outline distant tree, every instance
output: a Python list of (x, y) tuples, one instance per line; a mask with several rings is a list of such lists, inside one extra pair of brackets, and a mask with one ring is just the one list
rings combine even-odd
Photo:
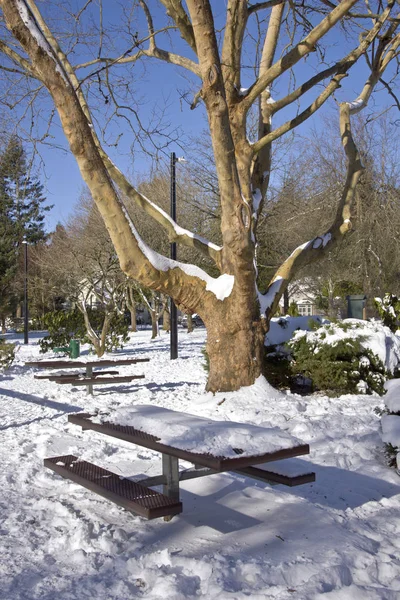
[(75, 213), (66, 227), (58, 228), (47, 247), (46, 252), (38, 259), (42, 276), (52, 282), (52, 288), (57, 290), (58, 295), (67, 300), (82, 313), (87, 337), (100, 358), (108, 348), (108, 338), (115, 324), (119, 327), (123, 317), (124, 301), (127, 279), (121, 271), (115, 251), (99, 213), (89, 194), (82, 193), (79, 209)]
[(29, 245), (36, 244), (45, 240), (46, 236), (44, 225), (45, 213), (50, 210), (51, 206), (44, 206), (46, 199), (43, 194), (43, 187), (37, 177), (31, 174), (31, 169), (28, 163), (26, 153), (21, 142), (17, 136), (12, 136), (0, 156), (0, 320), (4, 331), (6, 317), (13, 313), (20, 298), (20, 287), (17, 276), (19, 264), (21, 260), (21, 241), (26, 240)]
[(44, 205), (46, 199), (43, 193), (43, 186), (35, 175), (31, 174), (31, 167), (28, 163), (26, 153), (21, 142), (17, 136), (12, 136), (5, 150), (0, 156), (0, 199), (2, 210), (6, 210), (7, 216), (12, 224), (12, 231), (9, 232), (18, 246), (24, 238), (30, 244), (35, 244), (46, 239), (44, 223), (45, 215), (52, 207)]

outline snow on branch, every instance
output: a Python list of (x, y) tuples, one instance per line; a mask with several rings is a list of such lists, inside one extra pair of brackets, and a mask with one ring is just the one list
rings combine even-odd
[(16, 7), (21, 18), (24, 24), (28, 29), (31, 35), (35, 40), (37, 44), (56, 64), (56, 70), (60, 75), (66, 84), (69, 85), (70, 83), (56, 56), (54, 54), (52, 48), (41, 30), (31, 12), (29, 5), (29, 1), (23, 0), (15, 0)]
[(194, 247), (214, 260), (217, 266), (220, 266), (221, 260), (221, 247), (189, 231), (177, 225), (173, 219), (163, 210), (159, 206), (152, 202), (145, 196), (137, 191), (118, 168), (111, 160), (101, 147), (100, 149), (102, 158), (111, 178), (123, 192), (148, 214), (158, 222), (167, 232), (169, 236), (170, 242), (176, 242), (186, 246)]
[(333, 245), (351, 229), (351, 212), (356, 186), (363, 169), (358, 151), (351, 132), (350, 110), (349, 103), (344, 102), (340, 106), (340, 128), (342, 143), (348, 162), (346, 179), (334, 222), (327, 232), (297, 247), (278, 269), (273, 278), (266, 293), (259, 296), (260, 307), (262, 316), (270, 317), (277, 310), (279, 301), (289, 283), (299, 269), (323, 256), (324, 251)]
[(227, 274), (220, 275), (217, 279), (208, 275), (203, 269), (192, 264), (186, 264), (166, 257), (158, 253), (148, 246), (140, 236), (124, 206), (123, 208), (124, 214), (130, 225), (131, 230), (142, 253), (156, 270), (166, 272), (178, 268), (189, 276), (198, 278), (206, 283), (205, 290), (214, 294), (217, 299), (222, 301), (230, 295), (232, 291), (234, 283), (234, 276)]

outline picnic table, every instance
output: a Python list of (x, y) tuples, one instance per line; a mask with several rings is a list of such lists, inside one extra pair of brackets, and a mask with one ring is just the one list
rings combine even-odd
[[(121, 410), (108, 415), (81, 413), (69, 415), (68, 421), (81, 427), (83, 431), (90, 430), (160, 452), (162, 460), (162, 474), (137, 480), (126, 478), (72, 455), (53, 457), (44, 459), (44, 465), (60, 475), (73, 481), (127, 509), (148, 519), (163, 517), (166, 521), (183, 511), (178, 484), (182, 481), (230, 471), (273, 485), (282, 484), (290, 487), (315, 481), (315, 472), (304, 472), (304, 467), (296, 468), (292, 463), (285, 468), (285, 460), (310, 453), (309, 444), (303, 444), (289, 434), (276, 428), (267, 428), (228, 421), (217, 421), (158, 407), (137, 405), (130, 408), (130, 416), (121, 415)], [(179, 459), (192, 463), (193, 467), (179, 470)], [(162, 493), (150, 489), (160, 485), (164, 487)], [(268, 471), (261, 466), (265, 463), (271, 463)]]
[[(93, 394), (93, 385), (101, 384), (129, 382), (135, 379), (144, 378), (144, 375), (133, 375), (119, 376), (119, 371), (101, 371), (96, 369), (113, 366), (122, 366), (145, 362), (149, 362), (149, 358), (118, 358), (116, 359), (102, 359), (82, 361), (82, 360), (60, 360), (28, 361), (24, 365), (43, 369), (85, 369), (85, 371), (68, 374), (57, 374), (35, 375), (35, 378), (44, 378), (59, 384), (86, 385), (87, 393)], [(108, 377), (103, 376), (108, 375)]]

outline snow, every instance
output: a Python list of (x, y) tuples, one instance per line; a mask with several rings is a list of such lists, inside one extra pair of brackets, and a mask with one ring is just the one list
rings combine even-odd
[(31, 35), (36, 41), (38, 45), (56, 64), (56, 70), (61, 76), (66, 84), (70, 84), (63, 70), (58, 63), (55, 57), (51, 47), (40, 29), (31, 15), (25, 0), (16, 0), (16, 7), (24, 24), (28, 28)]
[[(218, 278), (214, 278), (207, 276), (206, 281), (207, 281), (206, 290), (213, 292), (217, 299), (222, 301), (230, 295), (232, 291), (234, 283), (234, 276), (227, 274), (222, 274)], [(188, 272), (186, 268), (188, 265), (184, 265), (184, 270)]]
[(260, 190), (261, 189), (257, 188), (252, 192), (253, 198), (253, 211), (254, 216), (256, 216), (258, 212), (262, 199), (262, 195)]
[(115, 409), (110, 414), (101, 414), (99, 422), (108, 422), (119, 425), (133, 427), (158, 438), (159, 442), (183, 450), (227, 458), (237, 458), (238, 454), (234, 449), (240, 449), (240, 456), (252, 456), (265, 453), (270, 453), (300, 444), (299, 440), (277, 428), (263, 428), (248, 424), (215, 420), (155, 406), (137, 405), (131, 407)]
[(387, 391), (384, 398), (385, 404), (389, 411), (395, 413), (400, 411), (400, 380), (396, 379), (393, 379), (385, 382), (384, 387)]
[(330, 322), (323, 317), (317, 316), (303, 316), (299, 317), (283, 316), (282, 317), (272, 318), (270, 323), (270, 327), (265, 339), (265, 345), (267, 346), (283, 344), (291, 339), (296, 330), (309, 331), (310, 329), (310, 323), (313, 322), (320, 325), (328, 323)]
[(266, 294), (257, 293), (258, 295), (260, 306), (260, 315), (265, 316), (266, 310), (270, 309), (273, 303), (274, 299), (276, 295), (279, 291), (283, 281), (283, 279), (281, 276), (277, 276), (271, 283)]
[(383, 441), (391, 444), (392, 446), (400, 448), (400, 417), (396, 415), (382, 415), (382, 437)]
[(327, 233), (322, 236), (316, 237), (313, 243), (313, 248), (317, 249), (318, 248), (322, 246), (324, 248), (332, 238), (331, 233)]
[(51, 48), (49, 44), (37, 26), (30, 14), (27, 6), (25, 0), (16, 0), (16, 6), (21, 18), (23, 22), (29, 30), (32, 36), (36, 41), (39, 47), (43, 50), (54, 60)]
[[(141, 198), (148, 204), (152, 206), (153, 209), (162, 215), (166, 221), (168, 221), (174, 230), (177, 236), (187, 236), (193, 239), (199, 240), (202, 243), (208, 246), (216, 251), (220, 251), (221, 247), (190, 231), (180, 226), (173, 220), (169, 214), (156, 204), (149, 199), (144, 194), (140, 193)], [(184, 162), (184, 159), (176, 159), (180, 162)]]
[(388, 381), (384, 385), (385, 389), (387, 390), (384, 399), (385, 404), (388, 411), (396, 414), (387, 414), (382, 416), (382, 440), (397, 449), (397, 466), (400, 471), (400, 379), (393, 379)]
[[(131, 357), (150, 357), (150, 362), (120, 368), (121, 374), (144, 373), (145, 379), (125, 385), (96, 386), (94, 396), (86, 395), (85, 389), (34, 379), (35, 369), (24, 366), (25, 361), (42, 359), (33, 333), (27, 346), (21, 343), (14, 365), (2, 375), (0, 390), (1, 468), (0, 475), (0, 598), (6, 600), (119, 600), (130, 598), (185, 600), (199, 598), (206, 600), (398, 600), (400, 592), (400, 480), (395, 470), (387, 467), (380, 430), (380, 418), (373, 409), (384, 409), (383, 397), (350, 394), (336, 399), (320, 395), (304, 397), (277, 392), (261, 378), (252, 386), (234, 393), (204, 393), (206, 374), (202, 367), (205, 330), (200, 328), (190, 335), (179, 330), (179, 359), (169, 360), (169, 338), (162, 335), (151, 343), (148, 329), (134, 334), (122, 353)], [(183, 513), (166, 523), (161, 519), (146, 521), (44, 468), (42, 458), (72, 453), (126, 477), (156, 476), (160, 471), (159, 453), (68, 424), (67, 415), (78, 411), (110, 413), (140, 405), (149, 405), (196, 415), (210, 420), (242, 422), (263, 427), (278, 428), (310, 445), (312, 454), (278, 465), (293, 474), (315, 470), (317, 482), (293, 488), (267, 485), (232, 472), (182, 482)]]
[(351, 113), (357, 112), (364, 108), (367, 105), (362, 97), (358, 97), (355, 101), (351, 102), (346, 102), (349, 107)]

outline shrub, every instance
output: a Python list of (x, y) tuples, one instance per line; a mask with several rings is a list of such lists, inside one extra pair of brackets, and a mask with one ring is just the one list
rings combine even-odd
[(375, 306), (384, 325), (388, 327), (394, 333), (397, 331), (400, 320), (400, 301), (397, 296), (389, 293), (386, 293), (383, 299), (379, 298), (375, 298), (374, 301)]
[[(50, 334), (39, 341), (40, 352), (44, 353), (57, 347), (63, 347), (68, 346), (71, 339), (77, 339), (84, 343), (91, 343), (90, 339), (88, 338), (83, 315), (78, 309), (71, 311), (57, 311), (47, 314), (44, 318), (45, 326)], [(110, 351), (121, 348), (128, 338), (129, 326), (121, 314), (114, 312), (112, 316), (108, 333), (106, 337), (105, 350)], [(90, 322), (94, 331), (100, 332), (103, 325), (105, 314), (101, 309), (88, 309), (88, 314)]]
[(394, 446), (390, 443), (385, 443), (384, 446), (384, 451), (387, 463), (389, 467), (396, 467), (397, 465), (397, 456), (399, 452), (399, 448), (398, 448)]
[[(369, 348), (364, 344), (363, 325), (348, 323), (324, 326), (315, 332), (298, 332), (288, 345), (292, 353), (293, 360), (291, 364), (293, 374), (301, 374), (312, 379), (314, 389), (341, 394), (346, 393), (370, 393), (374, 392), (382, 395), (384, 391), (383, 385), (386, 379), (391, 375), (386, 369), (381, 359)], [(341, 331), (341, 336), (335, 335), (338, 330)]]
[(55, 311), (46, 314), (44, 318), (44, 325), (48, 331), (49, 335), (41, 339), (39, 343), (41, 353), (47, 352), (57, 347), (61, 347), (68, 346), (71, 339), (77, 339), (83, 341), (86, 335), (86, 330), (82, 313), (76, 309), (72, 311)]
[(0, 369), (4, 370), (10, 367), (15, 357), (16, 344), (11, 343), (7, 343), (4, 339), (0, 339)]
[(282, 351), (279, 346), (267, 346), (265, 350), (263, 366), (263, 373), (269, 383), (276, 389), (284, 389), (291, 388), (293, 375), (290, 362), (291, 361), (290, 356), (287, 352)]

